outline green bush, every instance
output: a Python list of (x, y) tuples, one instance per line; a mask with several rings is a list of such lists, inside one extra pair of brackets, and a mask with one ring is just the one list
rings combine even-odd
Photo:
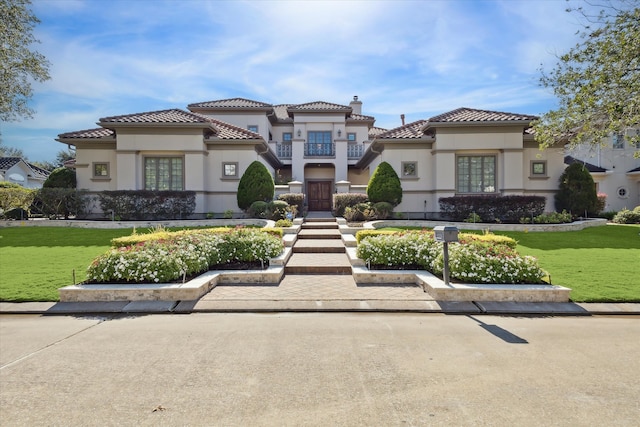
[(333, 195), (333, 203), (332, 212), (334, 216), (339, 217), (344, 216), (345, 209), (348, 207), (352, 207), (360, 203), (364, 203), (368, 201), (367, 195), (362, 193), (337, 193)]
[(17, 209), (22, 209), (27, 213), (35, 197), (37, 190), (28, 189), (16, 184), (6, 183), (11, 185), (6, 185), (0, 186), (0, 217), (6, 217), (10, 211)]
[[(571, 214), (564, 210), (560, 213), (556, 212), (544, 213), (533, 218), (533, 223), (538, 224), (553, 224), (568, 223), (572, 222), (572, 218)], [(524, 217), (520, 219), (520, 223), (524, 224), (528, 224), (532, 223), (532, 219), (528, 217)]]
[(631, 211), (627, 209), (623, 209), (616, 214), (612, 220), (612, 222), (620, 224), (640, 224), (640, 206), (637, 206)]
[(287, 193), (278, 195), (278, 200), (282, 200), (286, 202), (293, 208), (295, 207), (296, 214), (303, 210), (304, 202), (304, 197), (305, 197), (304, 193)]
[(369, 181), (367, 189), (367, 194), (368, 198), (371, 203), (384, 202), (388, 202), (394, 207), (401, 203), (402, 199), (402, 189), (400, 180), (396, 172), (388, 162), (383, 162), (378, 165)]
[(386, 219), (390, 217), (393, 210), (393, 206), (390, 203), (386, 202), (378, 202), (373, 204), (373, 209), (375, 214), (375, 218), (380, 220), (382, 219)]
[(118, 190), (116, 191), (103, 191), (98, 194), (99, 203), (103, 212), (106, 217), (122, 220), (143, 220), (176, 219), (188, 218), (195, 211), (195, 191), (161, 191), (139, 190)]
[(265, 201), (254, 201), (249, 207), (247, 211), (250, 217), (255, 218), (266, 219), (268, 214), (268, 208), (269, 204)]
[(360, 244), (362, 240), (370, 237), (382, 235), (399, 234), (401, 233), (397, 231), (388, 230), (384, 230), (369, 229), (365, 230), (361, 230), (357, 231), (355, 236), (357, 244)]
[(372, 207), (371, 203), (359, 203), (352, 207), (345, 208), (344, 215), (345, 220), (349, 222), (358, 222), (367, 221), (375, 219), (375, 212)]
[(275, 226), (278, 227), (290, 227), (294, 224), (293, 223), (291, 220), (287, 219), (280, 219), (275, 222)]
[(64, 188), (60, 187), (48, 188), (43, 187), (36, 192), (31, 210), (53, 219), (61, 217), (67, 219), (71, 216), (78, 217), (84, 215), (87, 201), (84, 192), (76, 190), (75, 188)]
[(269, 219), (276, 221), (282, 219), (286, 219), (288, 212), (292, 218), (296, 216), (287, 202), (283, 200), (274, 200), (276, 201), (269, 202), (267, 210)]
[(555, 196), (555, 203), (557, 211), (565, 210), (571, 213), (574, 218), (585, 215), (596, 215), (598, 212), (598, 198), (593, 179), (585, 166), (579, 163), (573, 163), (566, 168), (560, 178), (559, 190)]
[(64, 167), (60, 167), (52, 171), (48, 177), (43, 184), (43, 188), (76, 188), (76, 173), (74, 169)]
[(268, 202), (273, 199), (275, 191), (275, 186), (273, 178), (264, 164), (256, 160), (250, 164), (242, 176), (238, 184), (237, 197), (238, 207), (244, 211), (250, 207), (253, 202), (260, 201)]

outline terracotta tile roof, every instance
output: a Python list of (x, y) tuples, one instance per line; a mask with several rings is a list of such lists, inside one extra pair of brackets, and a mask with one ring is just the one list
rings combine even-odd
[(537, 119), (537, 116), (503, 112), (491, 111), (466, 108), (462, 107), (455, 110), (432, 117), (428, 119), (429, 123), (435, 123), (470, 122), (493, 122), (516, 121), (531, 121)]
[(294, 105), (295, 104), (279, 104), (281, 105), (277, 105), (273, 106), (274, 112), (276, 117), (278, 121), (290, 121), (291, 118), (288, 112), (288, 108)]
[(414, 122), (407, 124), (403, 126), (392, 129), (377, 135), (377, 139), (414, 139), (421, 138), (425, 134), (424, 129), (425, 125), (428, 123), (427, 120), (419, 120)]
[(168, 123), (177, 124), (208, 123), (207, 119), (196, 114), (178, 109), (170, 109), (167, 110), (139, 113), (101, 118), (99, 120), (100, 123), (110, 124), (121, 123), (141, 124), (144, 123)]
[(363, 115), (359, 114), (352, 113), (348, 118), (349, 120), (362, 121), (374, 121), (375, 119), (374, 117), (370, 116)]
[(369, 137), (373, 137), (381, 134), (388, 131), (388, 129), (386, 129), (378, 127), (371, 127), (368, 132)]
[(19, 157), (0, 157), (0, 171), (5, 171), (9, 169), (21, 161), (24, 161), (27, 165), (34, 173), (35, 177), (45, 178), (49, 176), (50, 172), (35, 165), (25, 161)]
[(90, 129), (71, 132), (60, 134), (59, 133), (58, 137), (64, 139), (98, 139), (112, 137), (116, 134), (113, 130), (104, 128), (93, 128), (95, 129)]
[(577, 159), (571, 156), (565, 156), (564, 159), (564, 163), (568, 165), (575, 163), (583, 164), (589, 172), (596, 173), (604, 173), (608, 170), (597, 166)]
[(320, 111), (351, 112), (352, 108), (347, 106), (320, 101), (316, 101), (308, 103), (292, 105), (287, 110), (291, 112), (302, 111), (302, 112), (307, 111), (315, 112)]
[(272, 105), (265, 103), (257, 101), (247, 99), (243, 98), (233, 98), (229, 99), (218, 100), (189, 104), (188, 107), (189, 109), (194, 108), (222, 108), (220, 109), (228, 108), (235, 109), (240, 108), (244, 109), (251, 108), (267, 109), (272, 108)]
[(205, 116), (201, 116), (211, 124), (215, 131), (212, 135), (220, 139), (231, 140), (236, 140), (263, 139), (260, 134), (238, 127), (234, 125)]

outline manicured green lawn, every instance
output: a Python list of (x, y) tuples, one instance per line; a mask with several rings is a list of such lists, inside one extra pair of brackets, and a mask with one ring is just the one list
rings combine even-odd
[(49, 227), (13, 227), (9, 228), (0, 228), (0, 301), (57, 301), (59, 298), (57, 288), (73, 284), (73, 270), (75, 270), (77, 283), (84, 280), (86, 269), (93, 259), (108, 249), (113, 238), (132, 234), (132, 229), (92, 229)]
[[(571, 232), (537, 233), (515, 232), (501, 232), (519, 241), (518, 250), (521, 254), (537, 256), (542, 267), (551, 274), (552, 283), (572, 288), (571, 298), (575, 301), (597, 301), (640, 302), (640, 226), (609, 225)], [(73, 283), (73, 269), (78, 282), (84, 280), (86, 268), (93, 259), (108, 249), (112, 238), (131, 234), (131, 229), (112, 230), (47, 227), (14, 227), (0, 229), (0, 301), (58, 301), (57, 289)]]
[(531, 255), (537, 257), (542, 268), (550, 273), (552, 283), (571, 288), (571, 300), (578, 302), (640, 302), (640, 225), (608, 225), (601, 227), (595, 227), (573, 232), (535, 233), (517, 232), (508, 232), (496, 233), (510, 236), (518, 241), (517, 251), (524, 255)]

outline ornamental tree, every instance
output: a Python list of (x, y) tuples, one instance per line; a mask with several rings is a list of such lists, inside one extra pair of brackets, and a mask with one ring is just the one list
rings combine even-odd
[(589, 172), (583, 164), (576, 162), (568, 166), (560, 177), (560, 182), (559, 191), (555, 196), (556, 211), (568, 210), (575, 217), (585, 214), (598, 214), (598, 201), (597, 194), (594, 182)]
[(533, 125), (537, 140), (542, 148), (547, 148), (560, 141), (576, 145), (584, 143), (596, 145), (612, 134), (623, 134), (627, 142), (636, 146), (635, 156), (640, 156), (640, 133), (626, 131), (640, 125), (640, 9), (635, 2), (621, 0), (618, 7), (608, 6), (595, 17), (591, 17), (581, 8), (574, 9), (598, 28), (593, 29), (588, 24), (580, 35), (581, 41), (567, 52), (559, 57), (556, 66), (549, 72), (542, 71), (540, 82), (543, 87), (552, 89), (559, 101), (559, 107), (542, 115)]
[(237, 193), (237, 199), (238, 207), (244, 211), (248, 209), (253, 202), (260, 201), (268, 202), (273, 199), (275, 191), (275, 186), (273, 178), (264, 164), (256, 160), (251, 163), (242, 176), (239, 182)]
[(402, 199), (402, 189), (400, 180), (394, 169), (392, 167), (388, 162), (383, 162), (378, 165), (369, 181), (367, 189), (367, 195), (370, 203), (386, 202), (390, 203), (394, 207), (401, 203)]

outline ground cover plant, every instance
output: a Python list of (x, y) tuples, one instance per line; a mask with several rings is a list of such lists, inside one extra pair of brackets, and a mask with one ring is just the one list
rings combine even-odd
[[(529, 256), (520, 256), (515, 249), (515, 241), (499, 236), (488, 235), (480, 236), (469, 234), (460, 234), (459, 243), (449, 244), (450, 276), (452, 280), (470, 283), (495, 283), (499, 284), (542, 283), (546, 273), (539, 267), (536, 258)], [(443, 267), (443, 244), (434, 240), (433, 231), (406, 231), (389, 234), (383, 233), (376, 235), (368, 232), (365, 239), (359, 239), (360, 243), (357, 248), (357, 255), (374, 268), (417, 268), (424, 269), (438, 275), (442, 275)]]

